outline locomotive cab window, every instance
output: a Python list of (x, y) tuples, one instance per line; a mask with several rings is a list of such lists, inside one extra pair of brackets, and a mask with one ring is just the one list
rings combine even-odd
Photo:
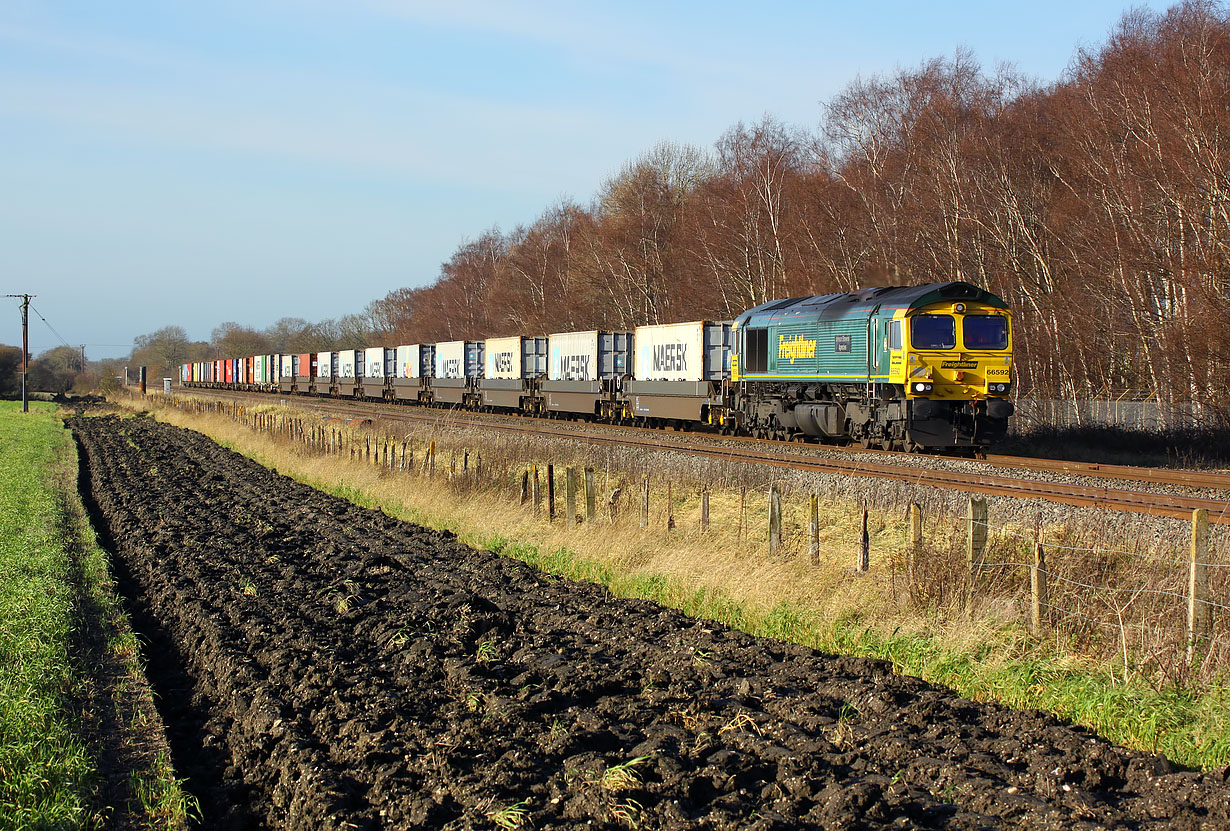
[(745, 352), (746, 362), (745, 372), (768, 372), (768, 330), (764, 328), (753, 328), (745, 330), (746, 346)]
[(947, 350), (954, 349), (956, 345), (955, 320), (952, 315), (942, 314), (924, 314), (915, 316), (911, 320), (911, 344), (914, 349), (928, 349)]
[(889, 336), (889, 349), (895, 351), (902, 349), (902, 324), (901, 320), (893, 320), (890, 325)]
[(967, 315), (963, 320), (963, 340), (965, 348), (971, 350), (1001, 350), (1008, 348), (1008, 327), (1007, 318), (999, 315)]

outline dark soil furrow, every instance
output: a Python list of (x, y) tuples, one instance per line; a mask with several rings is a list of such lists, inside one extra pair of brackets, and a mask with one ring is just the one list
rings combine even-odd
[(615, 598), (599, 587), (554, 579), (519, 563), (462, 546), (449, 535), (413, 526), (313, 491), (191, 433), (143, 419), (90, 418), (74, 421), (89, 467), (91, 490), (119, 561), (190, 685), (192, 739), (177, 744), (177, 762), (194, 742), (217, 787), (204, 825), (258, 823), (271, 828), (493, 827), (497, 811), (515, 804), (524, 809), (526, 827), (771, 828), (1098, 828), (1230, 828), (1228, 773), (1173, 773), (1163, 759), (1123, 750), (1046, 715), (971, 702), (873, 661), (823, 655), (808, 648), (752, 637), (651, 604)]

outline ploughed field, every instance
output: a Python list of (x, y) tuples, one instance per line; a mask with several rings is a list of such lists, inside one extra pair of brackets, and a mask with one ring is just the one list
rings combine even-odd
[(82, 477), (149, 646), (149, 663), (181, 774), (202, 801), (203, 827), (300, 829), (383, 828), (650, 828), (665, 829), (1230, 827), (1230, 772), (1174, 773), (1162, 759), (1121, 749), (1046, 715), (973, 702), (914, 678), (898, 676), (884, 662), (827, 656), (808, 648), (753, 637), (646, 602), (617, 599), (600, 587), (555, 579), (521, 563), (460, 545), (455, 539), (316, 492), (189, 432), (144, 418), (73, 420), (88, 471)]

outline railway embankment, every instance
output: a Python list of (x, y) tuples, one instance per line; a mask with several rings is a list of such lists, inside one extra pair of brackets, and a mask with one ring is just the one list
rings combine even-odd
[[(157, 683), (170, 683), (175, 762), (198, 788), (206, 821), (220, 827), (516, 827), (729, 828), (977, 827), (1010, 823), (1052, 828), (1212, 827), (1229, 822), (1227, 770), (1181, 773), (1160, 756), (1124, 749), (1043, 713), (978, 702), (895, 671), (889, 661), (837, 656), (779, 639), (758, 637), (648, 601), (618, 597), (599, 585), (569, 580), (387, 515), (411, 509), (372, 485), (397, 481), (367, 462), (301, 453), (239, 425), (207, 424), (219, 438), (305, 480), (333, 469), (359, 505), (322, 493), (190, 432), (145, 419), (92, 418), (75, 422), (88, 467), (89, 490), (159, 651)], [(581, 559), (559, 550), (538, 559), (578, 565)], [(474, 489), (449, 498), (491, 506)], [(412, 490), (449, 490), (420, 479)]]

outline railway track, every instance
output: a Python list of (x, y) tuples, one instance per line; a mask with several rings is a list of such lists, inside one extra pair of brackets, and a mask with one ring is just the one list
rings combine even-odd
[[(565, 438), (595, 446), (616, 446), (654, 451), (669, 450), (705, 457), (799, 470), (903, 481), (978, 494), (1040, 499), (1062, 504), (1178, 518), (1189, 518), (1194, 510), (1206, 509), (1212, 523), (1230, 525), (1230, 475), (1223, 474), (997, 456), (973, 463), (984, 467), (980, 471), (959, 471), (904, 465), (888, 461), (895, 455), (878, 451), (851, 451), (851, 460), (800, 454), (800, 445), (749, 439), (741, 440), (697, 434), (667, 433), (653, 429), (580, 424), (563, 434), (548, 422), (511, 416), (437, 410), (377, 403), (303, 397), (295, 397), (294, 404), (299, 408), (334, 416), (379, 418), (391, 422), (442, 423), (455, 427), (472, 427), (536, 437)], [(1123, 482), (1225, 491), (1212, 497), (1135, 490), (1121, 486), (1090, 486), (1028, 478), (996, 472), (996, 468), (1032, 473), (1058, 473)], [(271, 395), (202, 389), (192, 393), (231, 400), (270, 401)]]

